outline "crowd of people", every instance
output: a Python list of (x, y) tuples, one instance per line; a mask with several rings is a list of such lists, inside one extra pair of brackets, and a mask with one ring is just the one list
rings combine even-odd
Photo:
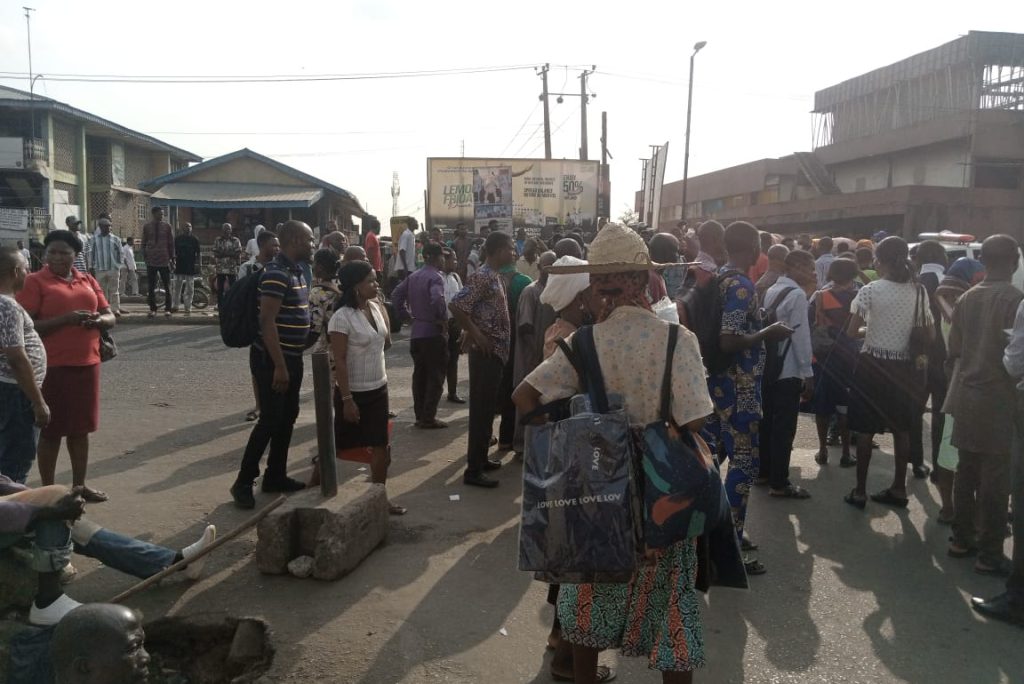
[[(254, 509), (256, 480), (264, 492), (294, 492), (312, 484), (288, 476), (288, 452), (297, 416), (306, 353), (325, 352), (330, 356), (337, 449), (365, 453), (373, 482), (386, 484), (391, 458), (391, 419), (386, 358), (394, 330), (408, 322), (415, 430), (448, 429), (438, 413), (442, 400), (469, 407), (464, 485), (493, 489), (500, 483), (488, 474), (525, 456), (524, 418), (543, 405), (583, 392), (573, 361), (558, 349), (582, 327), (590, 324), (607, 391), (620, 395), (631, 424), (644, 425), (660, 419), (661, 372), (670, 327), (681, 325), (671, 361), (670, 411), (675, 427), (706, 438), (725, 471), (724, 487), (747, 575), (767, 573), (746, 530), (752, 487), (765, 486), (771, 499), (807, 500), (812, 494), (791, 478), (790, 464), (800, 413), (812, 414), (818, 440), (815, 462), (825, 468), (837, 448), (839, 466), (856, 469), (844, 503), (863, 510), (871, 503), (904, 509), (910, 500), (906, 474), (936, 483), (942, 502), (937, 522), (953, 526), (949, 556), (974, 559), (974, 572), (1008, 578), (1006, 594), (974, 602), (981, 613), (1024, 626), (1024, 548), (1004, 557), (1010, 495), (1018, 512), (1022, 504), (1024, 413), (1017, 389), (1024, 389), (1024, 294), (1010, 282), (1022, 257), (1016, 240), (1000, 234), (984, 240), (979, 261), (966, 256), (949, 264), (944, 244), (878, 234), (868, 239), (772, 235), (742, 221), (723, 226), (715, 221), (649, 234), (616, 223), (606, 224), (588, 246), (578, 233), (553, 235), (549, 241), (483, 227), (478, 237), (459, 224), (448, 242), (437, 228), (417, 235), (413, 224), (401, 233), (388, 270), (375, 231), (366, 229), (360, 246), (332, 226), (317, 247), (312, 228), (296, 220), (265, 230), (261, 225), (244, 248), (228, 223), (214, 245), (218, 302), (243, 281), (253, 281), (259, 316), (248, 359), (256, 405), (247, 417), (255, 422), (230, 494), (237, 507)], [(101, 218), (97, 235), (85, 236), (69, 218), (69, 230), (51, 231), (44, 242), (43, 268), (31, 275), (21, 249), (0, 249), (0, 508), (0, 531), (15, 539), (34, 529), (38, 549), (50, 549), (46, 574), (64, 571), (68, 541), (39, 534), (45, 523), (57, 520), (80, 552), (105, 559), (102, 535), (80, 518), (82, 503), (104, 501), (106, 494), (86, 485), (89, 435), (97, 429), (102, 335), (115, 325), (125, 263), (136, 263)], [(552, 674), (580, 682), (609, 681), (616, 673), (597, 663), (602, 648), (648, 658), (666, 682), (686, 682), (704, 662), (695, 539), (683, 539), (652, 553), (628, 583), (553, 585)], [(188, 226), (176, 236), (156, 208), (141, 238), (150, 289), (150, 316), (156, 316), (153, 283), (177, 281), (165, 311), (190, 306), (189, 284), (199, 264), (199, 246)], [(196, 554), (216, 533), (210, 530), (192, 547), (148, 553), (148, 567), (129, 561), (139, 542), (116, 536), (114, 565), (141, 577)], [(895, 469), (889, 486), (869, 493), (866, 479), (882, 433), (892, 434)], [(75, 607), (46, 581), (31, 618), (42, 625)], [(53, 485), (60, 442), (66, 441), (72, 469), (71, 489)], [(459, 358), (468, 359), (468, 398), (459, 395)], [(44, 487), (28, 491), (22, 484), (35, 461)], [(924, 458), (925, 412), (929, 415), (930, 463)], [(408, 511), (393, 501), (389, 512), (400, 516)]]

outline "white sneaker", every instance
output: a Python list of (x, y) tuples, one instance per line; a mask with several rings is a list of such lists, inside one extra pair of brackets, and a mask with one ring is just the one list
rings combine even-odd
[(57, 624), (65, 615), (81, 605), (80, 603), (75, 601), (65, 594), (63, 594), (46, 608), (38, 608), (34, 602), (30, 610), (29, 619), (30, 624), (38, 626), (51, 626)]
[[(217, 531), (215, 525), (208, 525), (199, 540), (181, 550), (184, 560), (189, 560), (195, 556), (214, 542), (216, 538)], [(201, 575), (203, 567), (205, 563), (206, 558), (202, 558), (197, 561), (186, 566), (184, 573), (187, 578), (191, 580), (197, 580)]]

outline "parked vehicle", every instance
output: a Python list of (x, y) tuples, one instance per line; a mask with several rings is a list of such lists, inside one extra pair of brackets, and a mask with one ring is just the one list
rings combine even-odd
[[(201, 275), (193, 276), (194, 291), (192, 307), (198, 309), (204, 309), (208, 307), (211, 301), (212, 295), (206, 279)], [(164, 305), (167, 294), (162, 285), (158, 284), (155, 293), (156, 304), (158, 308)]]

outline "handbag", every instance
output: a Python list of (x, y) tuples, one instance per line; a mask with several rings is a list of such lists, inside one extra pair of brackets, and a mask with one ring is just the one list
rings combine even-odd
[(923, 286), (919, 284), (916, 287), (916, 295), (913, 325), (910, 333), (909, 344), (909, 356), (917, 371), (927, 371), (929, 352), (932, 345), (934, 329), (927, 321), (925, 313), (928, 309), (927, 294)]
[(811, 340), (812, 352), (815, 358), (821, 363), (829, 356), (835, 343), (835, 339), (830, 334), (827, 325), (815, 325), (811, 330)]
[(681, 541), (698, 537), (713, 530), (732, 517), (722, 480), (710, 450), (702, 438), (687, 428), (678, 426), (671, 413), (672, 362), (678, 338), (679, 326), (670, 326), (661, 391), (660, 419), (644, 427), (641, 480), (644, 515), (644, 541), (648, 547), (663, 548)]
[[(537, 426), (532, 425), (526, 430), (518, 568), (534, 572), (536, 578), (555, 583), (628, 582), (635, 572), (639, 542), (639, 514), (634, 505), (633, 439), (621, 397), (607, 394), (593, 342), (593, 327), (584, 326), (573, 336), (571, 357), (585, 393), (570, 399), (567, 418)], [(540, 413), (566, 411), (564, 402), (555, 402), (523, 417), (529, 421)]]
[(100, 328), (99, 349), (101, 363), (109, 361), (117, 356), (118, 352), (117, 346), (108, 329)]

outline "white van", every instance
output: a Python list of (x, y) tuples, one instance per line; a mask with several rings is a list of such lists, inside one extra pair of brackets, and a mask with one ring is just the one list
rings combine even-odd
[[(958, 234), (948, 231), (943, 231), (939, 233), (923, 233), (918, 235), (918, 241), (933, 240), (939, 241), (943, 246), (947, 254), (949, 266), (958, 258), (967, 257), (972, 258), (980, 261), (981, 249), (981, 243), (976, 241), (974, 235)], [(1024, 291), (1024, 255), (1018, 254), (1018, 267), (1012, 279), (1013, 284), (1019, 289)], [(910, 245), (913, 249), (919, 242)]]

